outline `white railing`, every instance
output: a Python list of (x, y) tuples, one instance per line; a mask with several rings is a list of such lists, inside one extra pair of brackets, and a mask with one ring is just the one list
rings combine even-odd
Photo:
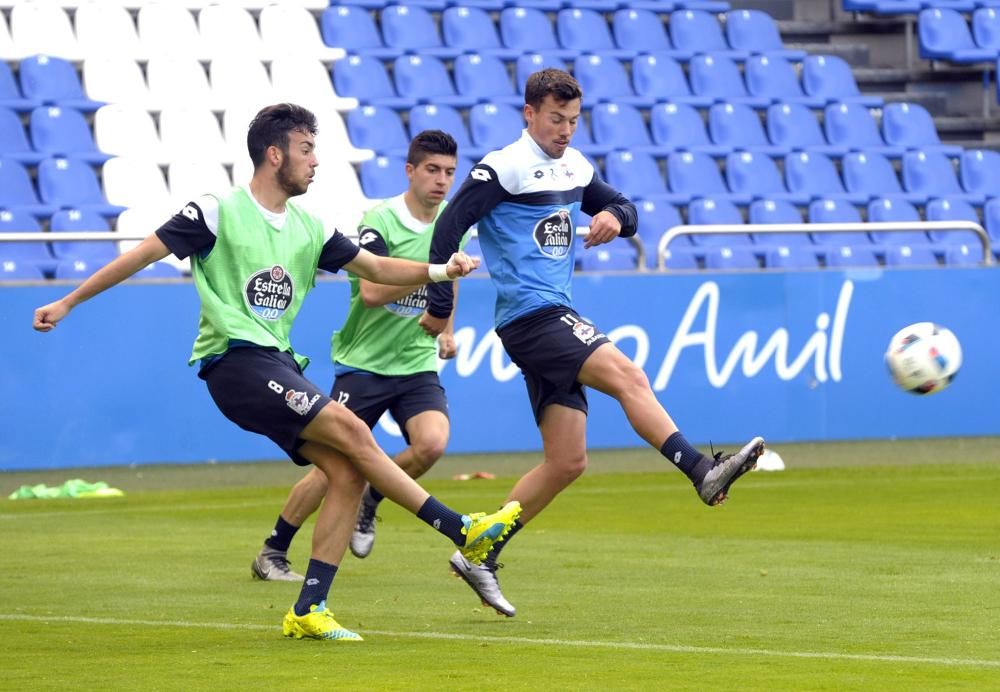
[(812, 233), (853, 232), (955, 231), (970, 231), (976, 233), (982, 246), (983, 254), (982, 264), (987, 265), (992, 264), (992, 259), (989, 235), (981, 225), (970, 221), (926, 221), (922, 222), (822, 223), (778, 224), (729, 224), (707, 225), (680, 225), (668, 229), (660, 239), (657, 246), (657, 270), (667, 270), (665, 252), (668, 245), (677, 237), (683, 235), (711, 235), (729, 233)]

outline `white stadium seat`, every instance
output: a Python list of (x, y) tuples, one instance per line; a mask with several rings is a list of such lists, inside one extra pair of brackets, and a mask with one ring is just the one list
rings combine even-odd
[(160, 138), (169, 159), (188, 158), (193, 151), (206, 162), (232, 163), (232, 153), (223, 138), (219, 122), (214, 113), (206, 108), (178, 102), (182, 105), (170, 105), (163, 108), (160, 114)]
[(82, 83), (89, 98), (107, 103), (134, 104), (147, 108), (150, 100), (147, 84), (138, 63), (130, 57), (105, 55), (97, 57), (89, 57), (84, 61)]
[(50, 55), (74, 61), (84, 59), (81, 51), (68, 14), (56, 4), (40, 3), (17, 3), (11, 11), (10, 22), (10, 31), (15, 53), (19, 52), (22, 57), (33, 55)]
[(129, 157), (115, 157), (104, 163), (102, 176), (106, 198), (112, 204), (128, 207), (164, 207), (171, 205), (171, 200), (164, 176), (158, 164), (152, 161)]
[(97, 0), (80, 3), (75, 15), (75, 29), (80, 48), (85, 58), (108, 54), (125, 56), (135, 59), (146, 57), (146, 52), (139, 40), (135, 24), (129, 12), (122, 6)]
[(253, 18), (247, 10), (231, 4), (214, 4), (206, 7), (198, 12), (198, 22), (203, 48), (211, 57), (232, 56), (250, 57), (259, 60), (270, 59), (270, 55), (266, 49)]
[(152, 2), (142, 6), (138, 12), (138, 35), (149, 56), (164, 55), (176, 56), (182, 55), (200, 59), (206, 57), (206, 52), (203, 47), (199, 30), (193, 13), (181, 4), (170, 2)]
[(338, 60), (346, 56), (345, 49), (326, 46), (323, 42), (316, 19), (305, 7), (296, 7), (293, 3), (272, 4), (261, 10), (259, 19), (261, 36), (268, 51), (274, 56), (289, 54), (289, 47), (293, 46), (296, 55), (328, 61)]
[(146, 72), (151, 110), (158, 110), (175, 104), (208, 104), (211, 100), (211, 92), (206, 71), (200, 62), (194, 57), (157, 55), (150, 58), (147, 64)]
[(178, 207), (201, 195), (212, 193), (221, 194), (232, 188), (232, 182), (227, 171), (223, 165), (218, 163), (210, 163), (198, 158), (198, 160), (180, 160), (171, 162), (167, 168), (167, 179), (171, 197)]
[(94, 115), (94, 130), (95, 142), (101, 151), (117, 156), (133, 156), (157, 162), (164, 162), (165, 155), (155, 123), (150, 113), (142, 105), (115, 103), (102, 106)]
[(264, 106), (275, 102), (270, 78), (262, 62), (249, 57), (235, 56), (218, 56), (212, 60), (209, 69), (209, 81), (211, 86), (213, 107), (218, 110), (226, 111), (232, 108), (238, 108), (245, 105), (254, 109), (251, 115)]
[(352, 110), (358, 106), (358, 99), (351, 97), (341, 97), (336, 94), (329, 73), (320, 60), (297, 55), (277, 57), (271, 62), (271, 79), (276, 99), (300, 104), (315, 112), (331, 108), (340, 111)]

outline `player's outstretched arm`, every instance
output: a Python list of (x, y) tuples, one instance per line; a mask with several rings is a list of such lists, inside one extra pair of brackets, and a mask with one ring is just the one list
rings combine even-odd
[(360, 277), (377, 283), (402, 286), (421, 285), (430, 281), (437, 282), (453, 280), (467, 275), (479, 266), (479, 259), (469, 256), (462, 252), (457, 252), (452, 255), (447, 264), (429, 264), (400, 258), (382, 257), (361, 249), (353, 260), (343, 266), (349, 271), (356, 274)]
[(61, 299), (37, 309), (34, 314), (33, 327), (36, 331), (49, 332), (77, 305), (127, 279), (148, 265), (165, 257), (170, 254), (169, 250), (156, 234), (151, 234), (138, 246), (116, 258), (89, 277), (75, 289)]

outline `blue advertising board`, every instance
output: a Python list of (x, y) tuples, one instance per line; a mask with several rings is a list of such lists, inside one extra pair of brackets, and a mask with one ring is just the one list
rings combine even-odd
[[(578, 275), (573, 286), (577, 310), (593, 321), (646, 372), (655, 393), (691, 441), (738, 442), (759, 434), (770, 442), (959, 435), (1000, 435), (1000, 404), (996, 393), (1000, 375), (1000, 271), (990, 268), (735, 273)], [(203, 384), (186, 362), (197, 328), (198, 299), (191, 282), (127, 284), (83, 304), (50, 334), (30, 330), (32, 309), (66, 293), (66, 285), (0, 287), (0, 317), (4, 326), (0, 380), (0, 470), (215, 460), (228, 461), (279, 458), (281, 453), (269, 440), (240, 430), (217, 411)], [(520, 374), (504, 353), (492, 329), (493, 287), (487, 278), (463, 280), (456, 323), (459, 356), (442, 364), (441, 376), (449, 396), (453, 432), (450, 453), (535, 450), (541, 447)], [(932, 320), (951, 328), (963, 345), (964, 365), (951, 388), (923, 398), (894, 388), (882, 358), (891, 335), (906, 324)], [(329, 336), (346, 314), (348, 288), (345, 280), (322, 280), (307, 300), (292, 336), (294, 347), (313, 358), (306, 375), (326, 390), (332, 382)], [(588, 442), (593, 448), (642, 446), (615, 401), (591, 391)], [(391, 454), (404, 446), (394, 423), (386, 417), (375, 430), (378, 440)]]

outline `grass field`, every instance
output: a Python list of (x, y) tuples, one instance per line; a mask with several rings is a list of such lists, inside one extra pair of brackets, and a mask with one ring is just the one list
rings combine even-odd
[[(777, 446), (789, 470), (749, 475), (736, 486), (727, 506), (704, 508), (682, 478), (647, 451), (594, 452), (591, 470), (521, 534), (506, 552), (500, 581), (519, 614), (509, 621), (480, 606), (465, 584), (447, 574), (448, 542), (398, 508), (384, 503), (374, 554), (364, 562), (347, 557), (334, 585), (332, 607), (341, 623), (365, 635), (363, 644), (284, 640), (280, 620), (298, 592), (297, 584), (252, 582), (248, 567), (299, 472), (288, 463), (74, 470), (0, 474), (4, 496), (22, 483), (57, 483), (72, 477), (107, 480), (128, 492), (124, 499), (0, 502), (3, 568), (0, 572), (0, 689), (495, 689), (499, 690), (740, 689), (999, 689), (1000, 678), (1000, 439)], [(426, 479), (430, 491), (467, 512), (497, 505), (517, 474), (537, 461), (536, 457), (448, 457)], [(487, 469), (501, 476), (495, 481), (453, 482), (452, 473)], [(309, 528), (294, 543), (290, 556), (298, 568), (308, 559)]]

